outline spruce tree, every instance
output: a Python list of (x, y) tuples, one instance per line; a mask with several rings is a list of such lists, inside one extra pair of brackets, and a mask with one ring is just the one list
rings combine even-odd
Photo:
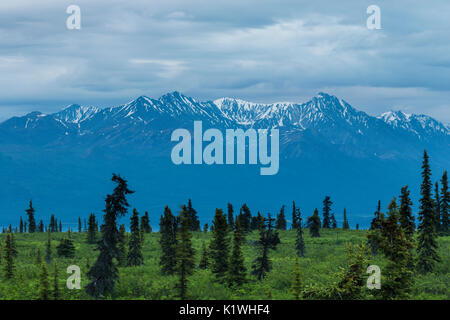
[(303, 230), (301, 214), (300, 209), (297, 208), (296, 220), (298, 223), (297, 222), (296, 239), (296, 248), (297, 256), (304, 257), (305, 249), (305, 245), (303, 237)]
[(63, 222), (59, 221), (59, 232), (62, 232), (62, 223)]
[(281, 230), (286, 230), (287, 226), (287, 224), (285, 216), (285, 206), (283, 205), (280, 210), (279, 214), (277, 216), (276, 225), (276, 229)]
[(229, 228), (231, 231), (234, 230), (234, 211), (233, 207), (231, 203), (228, 203), (227, 206), (227, 212), (228, 224)]
[(54, 214), (52, 214), (50, 219), (49, 228), (50, 232), (56, 232), (57, 226), (56, 220)]
[(183, 206), (180, 214), (181, 218), (179, 231), (177, 233), (176, 262), (176, 272), (179, 281), (176, 286), (179, 291), (179, 298), (183, 300), (186, 299), (187, 294), (188, 282), (188, 276), (193, 274), (194, 269), (195, 265), (195, 252), (192, 246), (192, 239), (190, 219), (191, 217), (188, 210), (186, 206)]
[(292, 223), (291, 228), (292, 230), (296, 230), (298, 226), (297, 216), (296, 215), (297, 213), (295, 201), (293, 201), (292, 210)]
[(280, 241), (278, 233), (273, 230), (273, 224), (274, 220), (269, 214), (267, 219), (265, 219), (267, 226), (263, 224), (260, 229), (260, 237), (257, 243), (259, 253), (257, 257), (254, 261), (252, 267), (252, 275), (256, 276), (258, 280), (263, 279), (267, 273), (271, 271), (271, 261), (269, 257), (269, 250), (275, 250)]
[(241, 226), (246, 233), (250, 231), (251, 229), (251, 218), (252, 218), (250, 210), (246, 204), (244, 203), (240, 210), (239, 218), (240, 220)]
[(129, 243), (129, 247), (127, 259), (127, 266), (138, 266), (143, 264), (142, 245), (141, 235), (140, 231), (139, 222), (139, 215), (136, 209), (133, 209), (133, 214), (130, 221), (130, 227), (131, 233)]
[(91, 244), (95, 244), (96, 242), (96, 234), (98, 229), (97, 224), (96, 218), (94, 213), (91, 213), (88, 220), (88, 227), (87, 238), (87, 242)]
[(141, 230), (145, 233), (150, 233), (152, 232), (152, 228), (151, 228), (149, 215), (147, 211), (145, 211), (145, 213), (141, 218)]
[(262, 223), (263, 225), (264, 223), (264, 219), (261, 213), (258, 211), (257, 215), (252, 217), (251, 219), (250, 230), (254, 231), (255, 230), (259, 230)]
[(57, 255), (61, 257), (72, 258), (75, 256), (75, 247), (73, 243), (73, 241), (69, 236), (66, 238), (62, 238), (58, 246), (56, 247), (57, 251)]
[(53, 284), (53, 298), (54, 300), (58, 300), (60, 297), (59, 283), (58, 276), (58, 268), (56, 260), (54, 262), (54, 267)]
[(82, 231), (82, 224), (81, 217), (79, 217), (78, 220), (78, 232), (81, 233)]
[(235, 229), (233, 235), (233, 239), (232, 250), (229, 263), (228, 276), (228, 285), (231, 287), (238, 287), (246, 282), (246, 278), (247, 270), (244, 263), (244, 256), (241, 247), (243, 243), (244, 239), (244, 233), (240, 224), (239, 219), (236, 219), (235, 225)]
[(50, 263), (51, 259), (51, 235), (49, 230), (48, 229), (47, 234), (46, 252), (45, 261), (48, 263)]
[(222, 282), (226, 276), (228, 268), (229, 246), (229, 241), (227, 220), (224, 213), (223, 213), (222, 209), (216, 209), (215, 215), (213, 223), (214, 228), (212, 234), (212, 238), (210, 246), (211, 258), (211, 269), (216, 278), (220, 282)]
[(127, 238), (125, 226), (123, 223), (119, 228), (119, 234), (117, 246), (118, 250), (118, 256), (117, 258), (118, 266), (123, 267), (127, 265)]
[(200, 222), (196, 211), (192, 206), (191, 198), (190, 200), (189, 198), (187, 209), (189, 214), (190, 224), (191, 231), (200, 231)]
[(413, 215), (411, 207), (413, 204), (410, 198), (410, 192), (407, 185), (401, 188), (400, 202), (399, 217), (400, 224), (404, 232), (406, 237), (410, 240), (412, 240), (415, 230), (415, 219)]
[(170, 275), (174, 274), (176, 265), (176, 258), (177, 236), (176, 237), (177, 229), (177, 221), (175, 217), (167, 205), (164, 210), (163, 216), (161, 216), (160, 225), (160, 238), (159, 242), (161, 247), (160, 265), (162, 274), (166, 275)]
[(436, 230), (439, 235), (440, 231), (441, 213), (441, 203), (439, 189), (439, 184), (437, 181), (435, 184), (435, 203), (434, 201), (435, 207), (435, 212), (436, 218), (435, 216), (436, 222)]
[(424, 151), (424, 157), (422, 167), (422, 175), (423, 181), (421, 185), (421, 195), (419, 216), (418, 237), (418, 244), (417, 248), (418, 258), (417, 265), (418, 271), (424, 274), (432, 271), (436, 262), (440, 262), (440, 258), (438, 252), (437, 234), (436, 227), (436, 217), (434, 203), (431, 194), (432, 187), (431, 176), (431, 172), (428, 155), (426, 151)]
[(378, 203), (377, 210), (375, 213), (375, 217), (372, 219), (370, 228), (367, 236), (369, 243), (371, 249), (372, 255), (376, 255), (378, 251), (380, 238), (381, 236), (381, 230), (382, 222), (384, 218), (384, 216), (381, 212), (381, 202), (379, 199)]
[(207, 233), (209, 228), (208, 223), (205, 223), (203, 228), (203, 232), (206, 233)]
[(4, 270), (5, 274), (5, 278), (10, 279), (14, 276), (15, 267), (14, 262), (14, 251), (12, 243), (12, 235), (11, 233), (7, 233), (6, 238), (4, 252), (5, 250), (5, 257), (4, 255), (5, 261)]
[(29, 203), (29, 208), (25, 210), (28, 216), (28, 232), (30, 233), (32, 233), (36, 232), (36, 223), (34, 215), (35, 210), (34, 209), (32, 205), (32, 200), (30, 200)]
[(317, 208), (314, 211), (313, 215), (310, 217), (309, 217), (307, 222), (311, 237), (320, 237), (320, 227), (321, 223), (319, 215)]
[(41, 265), (40, 282), (39, 295), (39, 299), (42, 300), (49, 300), (50, 296), (49, 282), (48, 277), (48, 271), (45, 262), (42, 262)]
[(208, 252), (207, 247), (205, 241), (203, 241), (202, 244), (202, 250), (200, 262), (198, 267), (201, 269), (207, 269), (209, 265), (208, 256)]
[(441, 211), (441, 218), (440, 233), (445, 236), (446, 236), (450, 235), (450, 191), (448, 187), (448, 180), (447, 171), (444, 171), (441, 181), (441, 205), (440, 203)]
[(344, 208), (343, 219), (343, 230), (347, 230), (351, 227), (349, 227), (349, 223), (347, 217), (346, 208)]
[(336, 221), (334, 213), (331, 213), (330, 219), (331, 229), (336, 229), (337, 227), (337, 221)]
[(22, 217), (20, 217), (19, 232), (22, 233), (23, 233), (23, 229), (24, 225), (23, 226), (23, 221)]
[(412, 250), (413, 246), (411, 241), (406, 236), (403, 229), (400, 224), (399, 219), (399, 213), (395, 197), (391, 202), (388, 208), (388, 217), (382, 221), (380, 248), (389, 261), (387, 266), (384, 268), (383, 275), (381, 293), (384, 299), (408, 299), (413, 285), (413, 271), (412, 273), (413, 259)]
[(332, 201), (331, 201), (329, 196), (326, 196), (323, 202), (323, 228), (329, 229), (331, 225), (331, 222), (330, 217)]
[(100, 252), (96, 261), (87, 274), (90, 282), (86, 287), (86, 292), (90, 295), (96, 298), (103, 297), (114, 294), (114, 287), (118, 277), (118, 270), (113, 260), (118, 258), (119, 252), (117, 246), (119, 235), (116, 220), (126, 214), (129, 205), (125, 196), (134, 192), (128, 189), (127, 181), (113, 173), (112, 181), (117, 184), (112, 194), (107, 195), (105, 200), (104, 219), (104, 223), (101, 227), (101, 236), (97, 247)]
[(44, 224), (42, 219), (41, 219), (38, 225), (38, 229), (37, 227), (38, 232), (40, 232), (40, 233), (44, 232)]
[(302, 279), (300, 270), (298, 262), (298, 257), (296, 257), (295, 262), (294, 273), (294, 277), (292, 285), (292, 290), (294, 297), (295, 300), (300, 300), (302, 296)]

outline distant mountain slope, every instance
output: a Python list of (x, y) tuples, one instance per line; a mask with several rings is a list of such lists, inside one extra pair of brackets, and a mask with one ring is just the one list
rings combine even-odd
[[(201, 102), (177, 92), (173, 92), (156, 99), (142, 96), (122, 106), (101, 109), (73, 104), (56, 113), (44, 114), (37, 111), (21, 117), (14, 117), (0, 123), (0, 172), (7, 187), (0, 190), (0, 224), (23, 212), (28, 198), (32, 198), (46, 210), (45, 215), (57, 210), (70, 219), (80, 211), (100, 210), (110, 173), (114, 171), (125, 173), (140, 187), (136, 195), (136, 203), (151, 205), (160, 209), (167, 203), (177, 205), (191, 196), (203, 208), (205, 217), (211, 215), (210, 211), (233, 198), (238, 204), (245, 202), (252, 203), (264, 212), (286, 204), (298, 197), (302, 198), (304, 207), (310, 210), (320, 206), (320, 197), (329, 193), (335, 200), (336, 205), (345, 205), (358, 211), (357, 216), (362, 218), (369, 212), (378, 198), (388, 198), (396, 194), (399, 187), (408, 184), (412, 187), (418, 184), (421, 155), (427, 149), (438, 174), (450, 167), (450, 128), (429, 116), (421, 115), (409, 115), (399, 111), (393, 111), (374, 117), (356, 109), (343, 100), (321, 92), (305, 103), (286, 103), (262, 104), (229, 98)], [(204, 128), (280, 128), (280, 172), (276, 177), (262, 178), (253, 167), (187, 166), (174, 166), (170, 160), (170, 136), (173, 130), (179, 128), (192, 129), (194, 120), (202, 120)], [(71, 200), (78, 204), (70, 205)]]

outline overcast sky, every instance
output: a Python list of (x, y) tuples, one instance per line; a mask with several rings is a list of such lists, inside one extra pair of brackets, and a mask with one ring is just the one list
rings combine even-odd
[[(200, 100), (210, 100), (225, 96), (266, 103), (280, 101), (304, 102), (321, 90), (335, 95), (373, 116), (392, 109), (428, 114), (446, 123), (450, 123), (450, 0), (423, 1), (411, 0), (406, 1), (356, 0), (352, 1), (246, 0), (95, 0), (1, 0), (0, 5), (0, 121), (14, 115), (22, 115), (31, 111), (54, 112), (71, 103), (103, 107), (123, 104), (141, 95), (157, 98), (162, 94), (176, 90)], [(75, 4), (81, 8), (81, 30), (70, 30), (66, 28), (67, 6)], [(381, 8), (381, 30), (368, 30), (366, 8), (373, 3)]]

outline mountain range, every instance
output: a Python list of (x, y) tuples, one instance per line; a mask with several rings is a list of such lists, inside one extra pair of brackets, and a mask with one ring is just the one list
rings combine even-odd
[[(436, 181), (450, 163), (450, 127), (426, 115), (407, 114), (401, 111), (390, 111), (375, 117), (354, 108), (346, 101), (325, 93), (320, 93), (305, 103), (278, 103), (268, 104), (254, 103), (232, 98), (223, 98), (212, 101), (197, 101), (178, 92), (173, 92), (156, 99), (142, 96), (122, 106), (103, 108), (73, 104), (56, 113), (46, 114), (36, 111), (20, 117), (14, 117), (0, 123), (0, 172), (4, 186), (0, 191), (0, 224), (17, 223), (19, 215), (23, 215), (29, 199), (33, 199), (38, 215), (45, 219), (52, 213), (60, 216), (67, 226), (92, 212), (101, 213), (104, 197), (111, 189), (110, 177), (112, 172), (119, 173), (129, 180), (130, 186), (137, 190), (129, 200), (140, 211), (149, 211), (153, 225), (157, 225), (164, 206), (168, 204), (175, 210), (190, 197), (202, 220), (209, 223), (216, 207), (226, 208), (227, 202), (234, 203), (236, 212), (245, 201), (253, 211), (276, 214), (283, 204), (289, 205), (294, 199), (308, 217), (315, 207), (321, 208), (324, 195), (331, 195), (338, 221), (345, 206), (353, 222), (366, 226), (379, 198), (386, 204), (394, 195), (398, 195), (401, 186), (409, 184), (414, 199), (417, 204), (421, 161), (424, 148), (429, 152)], [(175, 166), (170, 160), (170, 151), (174, 144), (170, 140), (171, 133), (178, 128), (192, 129), (195, 120), (202, 120), (204, 128), (276, 128), (280, 130), (280, 172), (274, 177), (260, 177), (256, 168), (248, 165), (220, 166)]]

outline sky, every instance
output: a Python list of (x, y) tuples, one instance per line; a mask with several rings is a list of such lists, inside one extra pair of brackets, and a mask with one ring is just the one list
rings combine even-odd
[[(72, 103), (105, 107), (121, 105), (141, 95), (157, 98), (168, 92), (179, 91), (198, 100), (212, 100), (222, 97), (232, 97), (257, 102), (269, 103), (282, 101), (305, 102), (320, 91), (333, 94), (371, 115), (377, 115), (390, 110), (402, 110), (408, 113), (427, 114), (445, 123), (450, 123), (450, 0), (436, 0), (431, 3), (417, 0), (400, 1), (362, 0), (339, 1), (331, 0), (304, 1), (296, 0), (135, 0), (131, 1), (105, 0), (1, 0), (0, 5), (0, 121), (36, 110), (47, 113), (55, 112)], [(380, 7), (381, 29), (369, 29), (366, 24), (369, 4)], [(70, 5), (79, 5), (81, 29), (67, 29), (66, 22), (70, 15), (65, 12)]]

